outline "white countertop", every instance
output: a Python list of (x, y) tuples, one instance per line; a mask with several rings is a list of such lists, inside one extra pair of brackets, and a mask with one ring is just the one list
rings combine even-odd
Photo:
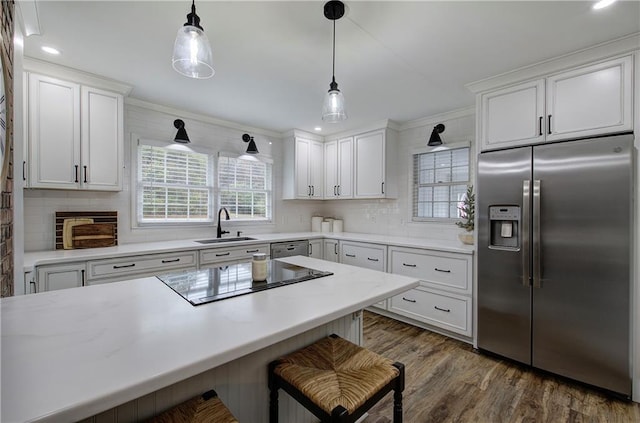
[(473, 254), (473, 246), (465, 245), (458, 241), (454, 241), (405, 237), (396, 237), (372, 234), (342, 232), (338, 233), (308, 232), (301, 232), (297, 233), (278, 233), (246, 235), (256, 240), (211, 244), (200, 244), (194, 239), (141, 243), (119, 245), (114, 247), (70, 250), (57, 250), (33, 252), (26, 252), (24, 256), (24, 272), (32, 271), (38, 265), (67, 263), (77, 261), (122, 257), (145, 254), (219, 248), (227, 248), (235, 246), (253, 244), (261, 242), (276, 242), (303, 239), (310, 239), (323, 238), (373, 243), (403, 247), (411, 247), (466, 254)]
[(381, 300), (418, 286), (416, 279), (305, 257), (297, 256), (280, 260), (321, 270), (331, 271), (335, 275), (194, 307), (154, 277), (0, 299), (2, 318), (1, 349), (1, 421), (7, 423), (44, 420), (66, 422), (79, 420), (152, 392), (349, 314)]

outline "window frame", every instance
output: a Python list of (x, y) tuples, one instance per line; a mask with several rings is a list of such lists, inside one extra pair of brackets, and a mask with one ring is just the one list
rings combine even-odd
[(275, 211), (274, 206), (275, 202), (274, 197), (275, 193), (274, 184), (274, 176), (273, 161), (271, 158), (261, 155), (253, 155), (233, 153), (225, 151), (219, 151), (216, 157), (215, 167), (214, 200), (218, 210), (222, 207), (220, 195), (221, 195), (219, 172), (219, 160), (222, 158), (233, 158), (261, 162), (270, 167), (270, 190), (265, 190), (267, 193), (267, 210), (270, 211), (270, 215), (264, 219), (231, 219), (235, 224), (242, 225), (262, 225), (273, 224)]
[[(473, 155), (474, 151), (472, 143), (468, 142), (455, 142), (444, 145), (432, 147), (418, 147), (411, 150), (408, 158), (410, 173), (408, 180), (408, 197), (409, 202), (408, 213), (408, 221), (412, 224), (438, 223), (445, 224), (452, 224), (462, 219), (455, 216), (455, 218), (433, 217), (418, 217), (414, 215), (416, 196), (414, 190), (415, 186), (414, 181), (415, 174), (414, 163), (414, 156), (427, 153), (436, 153), (442, 151), (461, 149), (468, 148), (469, 159), (468, 170), (468, 180), (452, 183), (443, 183), (442, 186), (459, 185), (473, 185), (475, 173)], [(434, 186), (438, 186), (437, 182)]]

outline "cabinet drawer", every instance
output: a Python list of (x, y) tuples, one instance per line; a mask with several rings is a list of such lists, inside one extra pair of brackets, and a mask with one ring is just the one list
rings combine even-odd
[(360, 245), (353, 243), (342, 243), (341, 248), (341, 263), (352, 265), (385, 272), (386, 246), (378, 246)]
[(391, 298), (389, 308), (390, 311), (457, 333), (467, 336), (471, 336), (471, 299), (453, 294), (438, 293), (422, 288), (416, 288)]
[(88, 280), (110, 277), (116, 277), (119, 275), (135, 275), (143, 273), (147, 274), (154, 273), (162, 273), (167, 270), (193, 266), (196, 264), (196, 252), (182, 252), (170, 254), (158, 254), (115, 259), (88, 261)]
[(269, 255), (269, 246), (266, 244), (262, 244), (258, 245), (248, 245), (240, 247), (210, 249), (204, 250), (200, 250), (200, 265), (237, 260), (250, 259), (254, 253), (263, 253)]
[(407, 249), (402, 250), (391, 250), (391, 273), (419, 278), (429, 285), (435, 288), (452, 290), (456, 292), (471, 294), (471, 261), (470, 257), (460, 255), (440, 253), (436, 255), (419, 250), (413, 251)]

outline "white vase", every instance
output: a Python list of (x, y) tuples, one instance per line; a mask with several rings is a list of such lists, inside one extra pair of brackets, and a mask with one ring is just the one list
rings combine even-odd
[(458, 234), (459, 239), (463, 244), (472, 245), (474, 244), (474, 237), (473, 232), (463, 232)]

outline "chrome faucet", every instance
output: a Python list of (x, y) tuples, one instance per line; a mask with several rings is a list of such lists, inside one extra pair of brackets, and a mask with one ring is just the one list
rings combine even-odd
[(228, 211), (225, 207), (221, 207), (219, 210), (218, 215), (217, 234), (217, 238), (221, 238), (223, 234), (226, 234), (230, 232), (228, 231), (223, 231), (221, 227), (221, 212), (224, 211), (225, 213), (225, 220), (230, 220), (230, 217)]

